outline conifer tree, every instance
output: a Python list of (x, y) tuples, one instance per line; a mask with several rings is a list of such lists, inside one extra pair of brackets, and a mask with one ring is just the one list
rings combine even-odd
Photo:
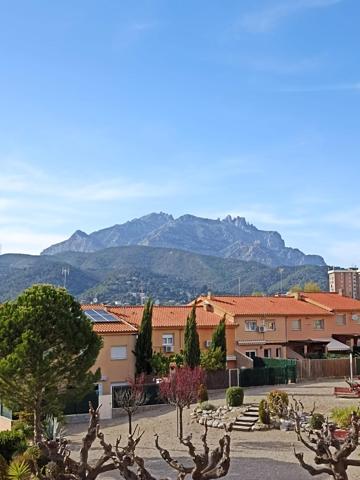
[(194, 305), (190, 314), (187, 319), (184, 336), (184, 363), (192, 369), (200, 365), (200, 353), (199, 338), (197, 330), (196, 319), (196, 310)]
[(150, 299), (148, 299), (144, 307), (143, 315), (140, 327), (138, 336), (136, 341), (134, 353), (136, 360), (135, 366), (137, 375), (140, 375), (141, 373), (150, 374), (152, 370), (151, 364), (152, 354), (152, 321), (153, 301)]
[(4, 303), (0, 308), (0, 397), (6, 405), (17, 412), (21, 411), (33, 415), (35, 444), (41, 440), (43, 427), (42, 422), (47, 415), (56, 415), (62, 412), (68, 398), (81, 398), (88, 392), (94, 389), (94, 383), (100, 378), (100, 370), (93, 374), (90, 370), (94, 364), (102, 345), (102, 340), (93, 330), (91, 322), (82, 311), (80, 306), (66, 290), (49, 285), (34, 285), (22, 293), (15, 301)]
[(222, 362), (225, 369), (226, 365), (226, 336), (225, 319), (225, 315), (220, 321), (217, 327), (214, 331), (213, 333), (211, 345), (211, 349), (214, 351), (218, 348), (220, 348), (222, 353)]

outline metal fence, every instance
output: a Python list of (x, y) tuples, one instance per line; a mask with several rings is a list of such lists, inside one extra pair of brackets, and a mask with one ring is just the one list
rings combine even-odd
[(94, 408), (97, 408), (99, 403), (98, 392), (95, 390), (85, 396), (82, 400), (78, 401), (69, 401), (66, 405), (64, 409), (64, 415), (71, 415), (89, 413), (89, 402), (91, 402)]
[[(159, 384), (144, 384), (144, 397), (145, 397), (143, 405), (150, 405), (165, 404), (164, 400), (161, 398), (159, 390)], [(121, 406), (118, 404), (116, 392), (118, 392), (129, 389), (129, 387), (125, 385), (123, 386), (114, 386), (112, 390), (112, 402), (113, 408), (118, 408)]]

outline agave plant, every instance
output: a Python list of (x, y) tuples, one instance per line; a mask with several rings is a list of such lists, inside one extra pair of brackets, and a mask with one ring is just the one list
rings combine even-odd
[(10, 480), (29, 480), (31, 476), (31, 469), (28, 463), (24, 459), (20, 460), (15, 459), (9, 464), (7, 475)]
[(59, 420), (55, 417), (50, 415), (47, 415), (43, 423), (43, 433), (46, 440), (54, 440), (63, 438), (65, 434), (66, 433), (62, 423), (58, 421)]

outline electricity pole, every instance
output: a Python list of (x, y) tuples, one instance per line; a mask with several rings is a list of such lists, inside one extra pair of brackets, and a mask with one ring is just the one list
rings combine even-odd
[(64, 288), (66, 288), (67, 278), (69, 274), (69, 267), (63, 267), (62, 270), (62, 274), (64, 278), (63, 287)]

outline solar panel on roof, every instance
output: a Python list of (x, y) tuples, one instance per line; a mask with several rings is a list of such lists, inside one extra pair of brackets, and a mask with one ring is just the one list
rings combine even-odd
[(110, 313), (105, 310), (98, 310), (90, 309), (84, 311), (85, 314), (91, 321), (96, 323), (101, 322), (113, 322), (118, 321), (116, 317)]

